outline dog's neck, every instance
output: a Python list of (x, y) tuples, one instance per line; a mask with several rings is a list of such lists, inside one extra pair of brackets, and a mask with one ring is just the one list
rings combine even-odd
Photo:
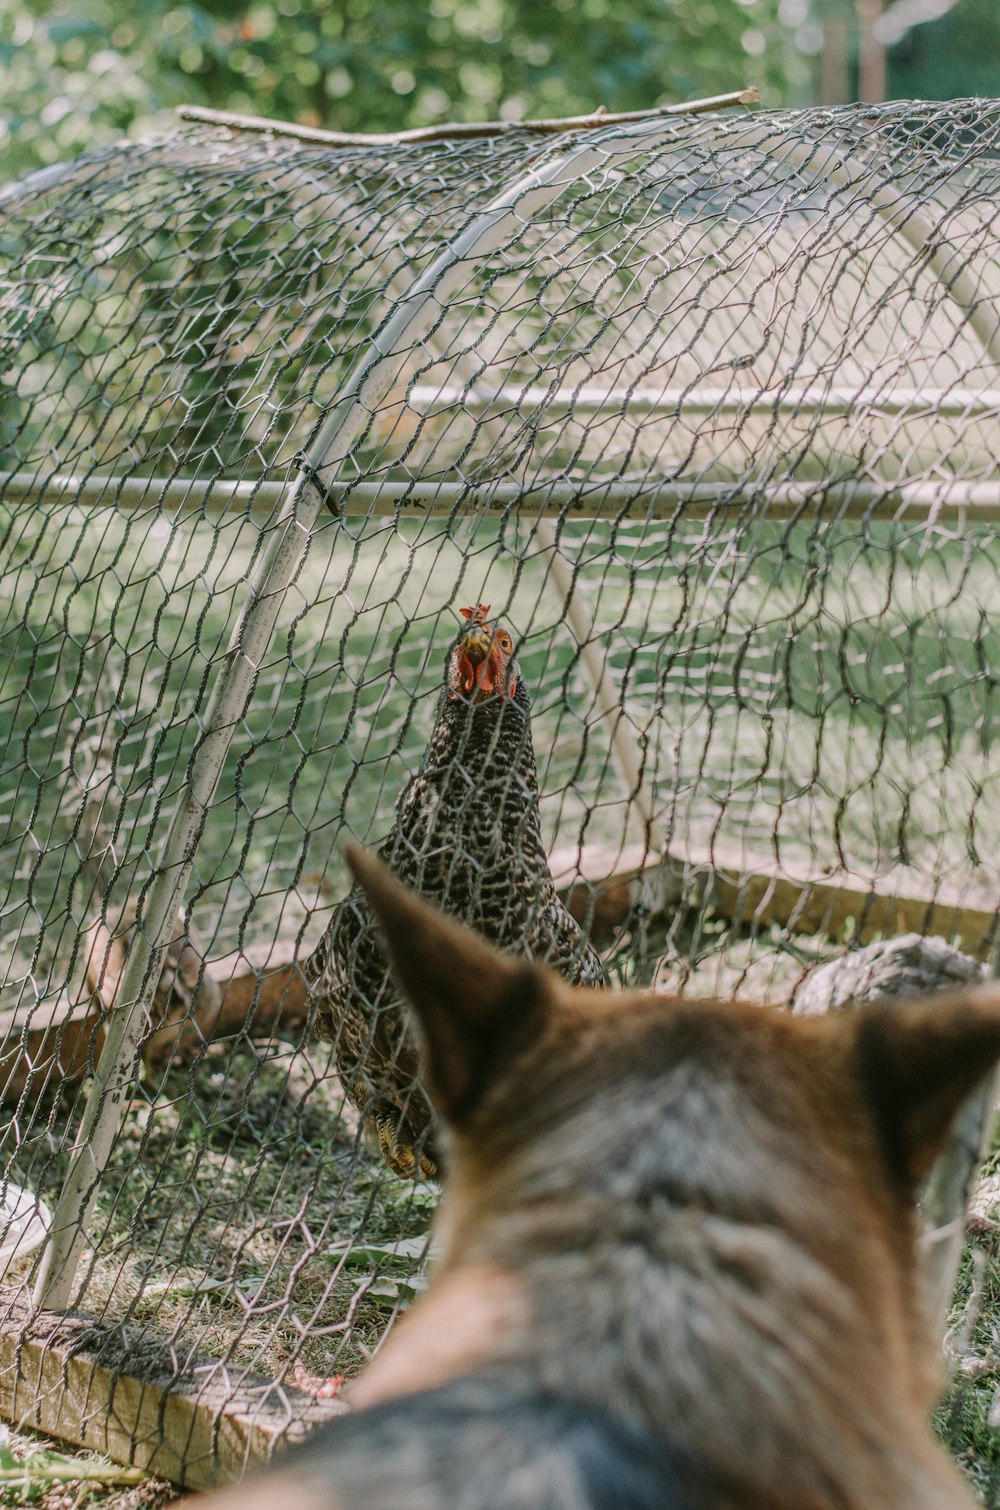
[[(709, 1218), (700, 1234), (692, 1216), (680, 1245), (688, 1252), (665, 1298), (641, 1288), (640, 1264), (606, 1268), (595, 1293), (592, 1256), (581, 1253), (579, 1283), (567, 1285), (564, 1259), (533, 1265), (526, 1274), (487, 1263), (460, 1265), (441, 1275), (430, 1293), (398, 1325), (349, 1395), (351, 1406), (364, 1407), (427, 1390), (484, 1370), (499, 1375), (527, 1367), (542, 1386), (646, 1424), (665, 1436), (706, 1491), (705, 1510), (871, 1510), (905, 1505), (908, 1510), (950, 1510), (969, 1505), (955, 1469), (937, 1453), (902, 1454), (899, 1442), (923, 1439), (915, 1426), (920, 1407), (906, 1404), (889, 1413), (884, 1400), (893, 1391), (879, 1349), (867, 1338), (867, 1388), (843, 1388), (842, 1352), (854, 1353), (852, 1304), (810, 1258), (768, 1230), (731, 1231)], [(753, 1315), (760, 1288), (774, 1267), (799, 1272), (801, 1309), (775, 1330), (775, 1317)], [(728, 1277), (721, 1300), (715, 1273), (720, 1265)], [(720, 1479), (717, 1464), (731, 1465)]]

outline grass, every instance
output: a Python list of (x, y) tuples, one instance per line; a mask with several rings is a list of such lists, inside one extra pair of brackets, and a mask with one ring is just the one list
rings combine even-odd
[[(747, 535), (567, 524), (562, 545), (587, 582), (587, 605), (667, 833), (680, 846), (726, 836), (785, 860), (845, 864), (864, 876), (906, 864), (925, 879), (996, 888), (1000, 814), (993, 747), (1000, 714), (991, 668), (1000, 662), (992, 599), (999, 562), (993, 533), (983, 531), (977, 552), (943, 534), (930, 554), (924, 536), (891, 524), (826, 531), (756, 526)], [(335, 845), (344, 827), (364, 837), (387, 831), (395, 798), (420, 758), (430, 727), (456, 603), (487, 600), (506, 607), (524, 640), (521, 665), (534, 694), (545, 831), (552, 842), (615, 845), (637, 836), (610, 756), (607, 719), (581, 675), (577, 649), (530, 529), (470, 529), (429, 520), (369, 528), (356, 545), (337, 531), (319, 534), (234, 738), (196, 857), (188, 901), (215, 955), (279, 926), (289, 896), (339, 895), (344, 880)], [(255, 523), (93, 515), (67, 508), (48, 519), (13, 510), (0, 714), (11, 732), (0, 768), (0, 861), (13, 879), (0, 933), (13, 978), (30, 972), (43, 995), (65, 980), (81, 928), (90, 916), (84, 811), (114, 855), (113, 897), (144, 887), (186, 780), (186, 769), (260, 538)]]
[[(359, 1144), (356, 1117), (323, 1065), (280, 1044), (270, 1053), (248, 1044), (232, 1049), (212, 1045), (195, 1068), (171, 1071), (160, 1087), (136, 1100), (118, 1138), (99, 1195), (93, 1227), (101, 1241), (85, 1255), (85, 1308), (142, 1327), (188, 1352), (227, 1358), (234, 1369), (280, 1377), (296, 1361), (314, 1375), (354, 1374), (362, 1365), (400, 1301), (410, 1298), (417, 1287), (433, 1201), (431, 1189), (402, 1182), (369, 1161)], [(38, 1188), (37, 1163), (30, 1148), (15, 1156), (10, 1175)], [(46, 1169), (54, 1193), (64, 1172), (66, 1154), (61, 1152)]]
[(106, 1507), (110, 1510), (157, 1510), (175, 1500), (176, 1492), (172, 1486), (139, 1470), (125, 1468), (97, 1455), (69, 1450), (35, 1433), (0, 1426), (0, 1506), (32, 1506), (39, 1510), (86, 1510), (90, 1507)]

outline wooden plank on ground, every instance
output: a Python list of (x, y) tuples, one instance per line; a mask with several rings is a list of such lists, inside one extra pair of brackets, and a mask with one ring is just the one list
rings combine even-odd
[(214, 1036), (227, 1037), (246, 1030), (254, 1037), (274, 1036), (301, 1027), (308, 1015), (308, 993), (299, 962), (307, 958), (312, 946), (302, 946), (296, 937), (284, 938), (280, 935), (262, 945), (253, 945), (227, 957), (207, 962), (207, 971), (220, 983), (222, 999)]
[(333, 1400), (322, 1400), (285, 1385), (237, 1373), (218, 1361), (179, 1359), (178, 1350), (151, 1341), (146, 1333), (104, 1324), (83, 1314), (31, 1313), (23, 1290), (0, 1287), (0, 1416), (16, 1425), (32, 1427), (56, 1439), (102, 1453), (118, 1463), (143, 1468), (184, 1488), (207, 1489), (239, 1479), (251, 1464), (265, 1461), (279, 1443), (297, 1440), (345, 1408)]
[(641, 904), (652, 918), (671, 915), (678, 906), (710, 906), (716, 915), (744, 928), (776, 924), (798, 933), (843, 937), (850, 927), (852, 941), (862, 943), (903, 933), (937, 934), (959, 942), (963, 951), (984, 958), (993, 946), (1000, 910), (1000, 887), (994, 897), (982, 886), (932, 885), (910, 871), (897, 871), (873, 882), (845, 871), (817, 871), (721, 843), (660, 857), (635, 846), (614, 851), (562, 850), (551, 856), (556, 885), (572, 913), (591, 930), (596, 947), (605, 947)]
[(1000, 896), (991, 897), (983, 890), (931, 884), (910, 872), (899, 871), (875, 881), (845, 872), (812, 872), (805, 867), (759, 859), (743, 851), (726, 851), (720, 845), (685, 862), (702, 880), (705, 898), (719, 914), (742, 925), (775, 923), (801, 934), (824, 933), (840, 939), (850, 924), (852, 942), (865, 943), (876, 937), (890, 937), (909, 932), (940, 935), (960, 942), (965, 952), (982, 957), (989, 949), (996, 929)]
[(71, 1085), (82, 1079), (93, 1067), (103, 1044), (103, 1027), (100, 1014), (90, 1003), (73, 1002), (65, 993), (52, 1000), (33, 1003), (30, 1008), (18, 1007), (0, 1011), (0, 1105), (15, 1107), (26, 1090), (33, 1099), (48, 1085)]
[[(26, 1091), (34, 1099), (46, 1088), (73, 1086), (91, 1072), (102, 1047), (106, 1013), (93, 1001), (73, 1002), (65, 994), (54, 1001), (0, 1010), (0, 1106), (15, 1107)], [(295, 959), (296, 939), (282, 939), (207, 963), (206, 973), (220, 986), (221, 1001), (205, 1031), (215, 1040), (246, 1033), (257, 1039), (269, 1039), (302, 1028), (308, 1012), (308, 995), (303, 976)]]

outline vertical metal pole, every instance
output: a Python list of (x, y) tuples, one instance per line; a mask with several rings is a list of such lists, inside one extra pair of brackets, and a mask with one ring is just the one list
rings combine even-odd
[(969, 1204), (981, 1164), (986, 1155), (996, 1119), (997, 1100), (1000, 1093), (1000, 1076), (993, 1072), (982, 1087), (974, 1093), (960, 1110), (950, 1137), (929, 1174), (921, 1203), (922, 1213), (927, 1230), (922, 1242), (924, 1265), (932, 1316), (940, 1334), (944, 1335), (954, 1295), (965, 1242)]
[(594, 638), (593, 616), (587, 611), (585, 597), (568, 563), (558, 550), (556, 528), (549, 519), (540, 519), (535, 526), (539, 539), (550, 552), (550, 570), (564, 601), (567, 620), (580, 649), (582, 669), (593, 691), (596, 720), (608, 734), (613, 759), (631, 811), (641, 824), (643, 844), (661, 860), (665, 857), (666, 843), (663, 826), (656, 814), (653, 799), (645, 780), (641, 755), (628, 724), (620, 691), (609, 669), (606, 656)]
[(88, 1101), (74, 1144), (69, 1170), (54, 1210), (51, 1232), (34, 1292), (36, 1305), (59, 1310), (68, 1307), (99, 1184), (121, 1121), (123, 1105), (133, 1081), (138, 1047), (147, 1023), (161, 962), (187, 882), (207, 810), (213, 797), (234, 732), (248, 700), (261, 661), (267, 651), (285, 592), (299, 567), (323, 499), (304, 475), (293, 488), (290, 505), (256, 576), (229, 647), (206, 714), (206, 731), (192, 761), (190, 782), (170, 829), (156, 876), (147, 895), (141, 928), (135, 928), (119, 986), (119, 1006), (110, 1022)]

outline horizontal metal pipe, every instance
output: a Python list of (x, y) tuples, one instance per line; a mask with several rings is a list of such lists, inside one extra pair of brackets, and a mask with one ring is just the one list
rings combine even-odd
[[(883, 519), (899, 514), (930, 519), (965, 515), (983, 521), (1000, 520), (1000, 482), (956, 479), (939, 482), (922, 481), (894, 486), (870, 481), (826, 482), (785, 482), (755, 486), (739, 482), (658, 482), (595, 479), (579, 484), (558, 480), (525, 487), (510, 479), (471, 486), (460, 482), (334, 482), (328, 489), (331, 502), (348, 517), (407, 515), (487, 515), (513, 509), (533, 516), (668, 519), (681, 509), (692, 518), (721, 517), (751, 510), (755, 515), (784, 520), (802, 511), (815, 518), (857, 517), (876, 510)], [(68, 504), (220, 511), (232, 509), (272, 512), (285, 496), (286, 484), (215, 479), (205, 481), (112, 475), (17, 472), (0, 474), (0, 504)]]
[(756, 410), (765, 418), (777, 411), (844, 415), (858, 413), (926, 418), (1000, 415), (1000, 390), (958, 388), (944, 389), (896, 388), (793, 388), (782, 390), (723, 388), (658, 388), (609, 389), (595, 385), (551, 389), (541, 385), (497, 387), (416, 384), (407, 395), (407, 404), (421, 413), (440, 408), (460, 407), (465, 412), (479, 416), (494, 409), (536, 409), (544, 406), (548, 412), (660, 414), (669, 419), (681, 414), (750, 413)]

